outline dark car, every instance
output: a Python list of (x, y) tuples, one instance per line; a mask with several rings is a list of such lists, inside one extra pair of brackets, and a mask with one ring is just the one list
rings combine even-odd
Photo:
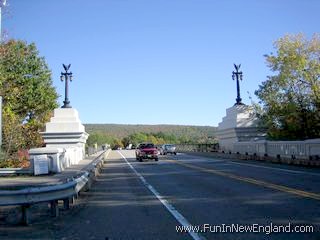
[(152, 143), (142, 143), (138, 145), (135, 151), (136, 157), (137, 160), (141, 162), (144, 159), (153, 159), (156, 161), (158, 161), (158, 151), (154, 144)]

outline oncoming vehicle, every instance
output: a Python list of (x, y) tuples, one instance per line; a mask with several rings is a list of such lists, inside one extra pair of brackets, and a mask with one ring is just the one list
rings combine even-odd
[(165, 144), (163, 145), (162, 145), (160, 149), (160, 153), (161, 155), (165, 155), (169, 153), (172, 154), (176, 155), (176, 146), (172, 144)]
[(142, 162), (143, 159), (153, 159), (156, 161), (158, 161), (158, 151), (156, 147), (155, 147), (153, 143), (142, 143), (138, 145), (135, 152), (136, 156), (136, 159), (141, 162)]

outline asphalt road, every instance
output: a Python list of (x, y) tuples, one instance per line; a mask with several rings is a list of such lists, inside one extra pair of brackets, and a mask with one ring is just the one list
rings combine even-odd
[[(92, 189), (81, 196), (82, 206), (73, 209), (68, 213), (41, 228), (41, 224), (34, 224), (34, 239), (41, 235), (43, 239), (142, 239), (272, 239), (320, 239), (320, 171), (316, 169), (310, 169), (291, 166), (207, 158), (182, 154), (170, 156), (161, 156), (158, 162), (151, 161), (141, 162), (136, 162), (133, 150), (111, 151), (101, 174)], [(194, 231), (176, 232), (183, 227), (194, 227)], [(309, 231), (313, 233), (299, 233), (293, 231)], [(291, 231), (283, 233), (269, 232), (272, 231)]]

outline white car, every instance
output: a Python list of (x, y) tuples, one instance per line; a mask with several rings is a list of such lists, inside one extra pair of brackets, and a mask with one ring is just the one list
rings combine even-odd
[(172, 144), (165, 144), (161, 146), (160, 149), (160, 154), (163, 155), (170, 154), (168, 153), (176, 155), (177, 154), (176, 151), (176, 146)]

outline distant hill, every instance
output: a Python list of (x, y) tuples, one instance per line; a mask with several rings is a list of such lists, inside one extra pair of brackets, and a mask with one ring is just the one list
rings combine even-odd
[(199, 126), (177, 125), (135, 125), (113, 124), (85, 124), (86, 132), (91, 133), (102, 133), (109, 136), (121, 139), (135, 133), (157, 133), (161, 132), (165, 134), (175, 135), (177, 138), (184, 137), (195, 139), (214, 139), (217, 127), (207, 126)]

